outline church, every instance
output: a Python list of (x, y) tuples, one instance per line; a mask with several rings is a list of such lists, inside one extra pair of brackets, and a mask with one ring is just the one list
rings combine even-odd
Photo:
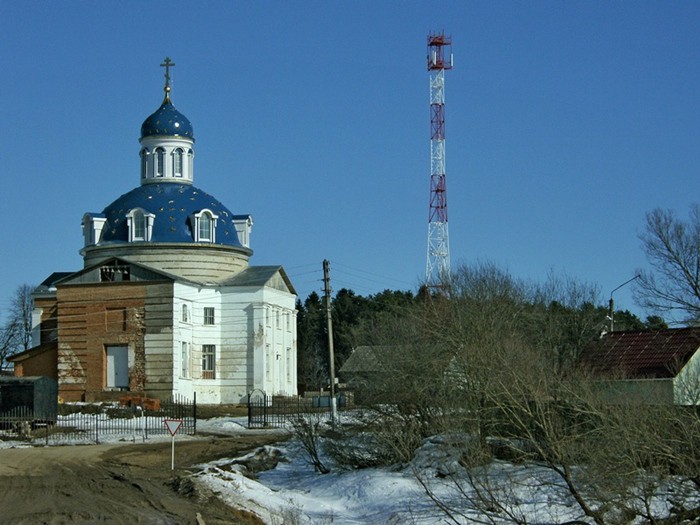
[(243, 403), (254, 388), (276, 395), (296, 395), (296, 292), (282, 266), (250, 266), (252, 216), (234, 213), (217, 199), (194, 185), (195, 157), (193, 125), (171, 102), (170, 69), (174, 64), (166, 57), (163, 104), (141, 124), (139, 185), (99, 211), (82, 215), (83, 268), (77, 272), (51, 274), (34, 292), (32, 348), (12, 358), (17, 376), (49, 375), (58, 381), (60, 397), (66, 401), (104, 401), (130, 395), (164, 399), (177, 395), (206, 404)]

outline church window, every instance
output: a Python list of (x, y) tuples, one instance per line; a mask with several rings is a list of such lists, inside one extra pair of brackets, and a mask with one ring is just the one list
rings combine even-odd
[(155, 177), (164, 177), (165, 161), (165, 150), (160, 147), (155, 150), (156, 157), (155, 170)]
[(173, 173), (174, 177), (182, 177), (183, 161), (183, 150), (180, 148), (176, 148), (173, 153)]
[(204, 325), (214, 325), (215, 323), (215, 309), (212, 307), (204, 307)]
[(188, 305), (183, 303), (182, 307), (181, 318), (182, 322), (189, 322), (189, 312)]
[(202, 379), (215, 379), (216, 353), (216, 345), (202, 345)]
[(216, 226), (218, 215), (214, 214), (210, 211), (206, 209), (194, 214), (194, 226), (195, 242), (215, 242), (216, 230)]
[(150, 241), (151, 239), (152, 232), (155, 215), (147, 212), (140, 208), (134, 208), (127, 213), (126, 215), (129, 237), (129, 242), (146, 241)]
[(133, 234), (133, 240), (145, 240), (146, 222), (144, 214), (140, 210), (136, 210), (133, 215), (132, 221), (134, 231)]
[(149, 153), (147, 149), (143, 148), (140, 153), (141, 161), (141, 177), (145, 179), (147, 177), (148, 157)]
[(187, 160), (188, 164), (187, 168), (188, 178), (191, 179), (193, 178), (193, 158), (194, 154), (192, 149), (189, 149), (187, 155)]
[(189, 377), (189, 343), (183, 341), (181, 344), (181, 377), (185, 378)]
[(200, 241), (211, 241), (211, 218), (208, 213), (204, 213), (200, 218), (199, 227), (199, 235)]

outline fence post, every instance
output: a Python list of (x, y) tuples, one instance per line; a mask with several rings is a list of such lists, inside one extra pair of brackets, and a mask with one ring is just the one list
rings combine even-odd
[(193, 392), (193, 435), (196, 435), (197, 423), (197, 405), (196, 392), (197, 391)]

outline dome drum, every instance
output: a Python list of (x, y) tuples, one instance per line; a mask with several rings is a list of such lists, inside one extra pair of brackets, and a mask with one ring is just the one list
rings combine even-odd
[(184, 248), (181, 244), (159, 243), (131, 243), (127, 245), (100, 245), (85, 247), (81, 252), (84, 258), (84, 267), (89, 267), (111, 258), (115, 257), (157, 268), (173, 275), (196, 282), (209, 283), (216, 283), (231, 277), (248, 267), (248, 261), (252, 250), (243, 247), (239, 248), (218, 245), (194, 244)]
[(168, 181), (186, 184), (191, 184), (193, 180), (194, 162), (194, 152), (191, 140), (184, 140), (177, 137), (149, 137), (141, 140), (142, 147), (139, 154), (141, 158), (141, 183), (146, 184), (163, 182)]

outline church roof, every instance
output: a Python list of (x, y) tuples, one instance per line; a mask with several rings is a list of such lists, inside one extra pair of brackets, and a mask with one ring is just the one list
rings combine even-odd
[(161, 106), (151, 115), (144, 121), (141, 127), (141, 138), (152, 136), (177, 136), (189, 138), (194, 140), (192, 126), (188, 118), (178, 111), (171, 102), (167, 95)]
[(233, 221), (236, 216), (217, 199), (196, 187), (187, 184), (163, 183), (142, 185), (121, 196), (105, 208), (103, 213), (107, 220), (103, 232), (100, 244), (128, 242), (129, 238), (126, 215), (131, 209), (140, 208), (145, 212), (155, 215), (151, 238), (151, 242), (194, 243), (192, 230), (194, 226), (193, 214), (207, 209), (217, 215), (215, 244), (241, 247)]
[(250, 286), (254, 287), (271, 286), (278, 289), (282, 289), (286, 287), (291, 294), (297, 294), (292, 284), (282, 266), (249, 266), (241, 272), (219, 284), (225, 286), (238, 286), (243, 287)]

